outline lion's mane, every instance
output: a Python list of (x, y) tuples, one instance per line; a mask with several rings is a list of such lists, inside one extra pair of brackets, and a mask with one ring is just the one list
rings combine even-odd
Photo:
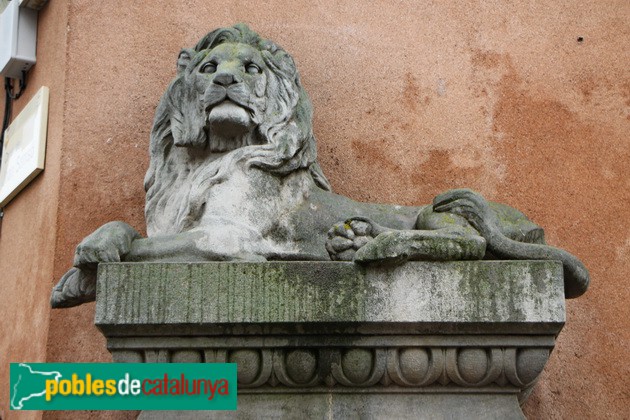
[[(208, 190), (228, 177), (238, 165), (262, 170), (281, 177), (297, 170), (308, 170), (318, 186), (329, 191), (330, 186), (316, 161), (316, 146), (312, 128), (312, 108), (308, 97), (301, 84), (298, 72), (292, 58), (284, 50), (274, 43), (261, 37), (244, 25), (240, 24), (233, 27), (217, 29), (204, 36), (194, 48), (181, 51), (178, 63), (178, 75), (169, 85), (157, 108), (151, 135), (150, 150), (150, 165), (145, 178), (146, 202), (145, 211), (148, 235), (179, 233), (196, 227), (202, 215)], [(176, 144), (206, 144), (205, 116), (191, 82), (191, 74), (207, 52), (223, 43), (241, 43), (249, 45), (259, 50), (267, 67), (266, 107), (262, 116), (254, 116), (258, 137), (264, 140), (263, 144), (245, 146), (232, 151), (218, 159), (210, 161), (206, 158), (207, 154), (187, 147), (172, 147)]]

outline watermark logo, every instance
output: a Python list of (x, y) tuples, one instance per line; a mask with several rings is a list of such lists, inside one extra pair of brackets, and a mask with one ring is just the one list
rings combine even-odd
[(190, 410), (237, 410), (237, 399), (236, 364), (231, 363), (45, 363), (10, 363), (10, 406), (12, 410)]

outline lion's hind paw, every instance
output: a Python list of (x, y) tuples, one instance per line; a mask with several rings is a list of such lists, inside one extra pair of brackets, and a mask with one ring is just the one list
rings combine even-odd
[(353, 261), (356, 251), (363, 247), (369, 242), (374, 239), (373, 234), (374, 230), (372, 222), (363, 218), (354, 218), (335, 224), (328, 232), (328, 239), (325, 245), (332, 261)]
[(488, 203), (483, 196), (469, 189), (455, 189), (439, 195), (433, 200), (433, 210), (436, 212), (445, 212), (455, 214), (464, 217), (478, 231), (483, 234), (487, 234), (491, 231), (496, 230), (497, 223), (495, 214), (490, 208)]

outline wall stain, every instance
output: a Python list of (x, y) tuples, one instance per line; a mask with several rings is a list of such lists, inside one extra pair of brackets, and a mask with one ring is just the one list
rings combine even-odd
[[(371, 166), (375, 166), (387, 170), (395, 172), (401, 172), (401, 168), (400, 164), (383, 152), (388, 149), (383, 144), (385, 143), (385, 139), (372, 143), (365, 142), (355, 139), (351, 141), (351, 146), (357, 157), (362, 160), (369, 162)], [(380, 143), (378, 145), (373, 143)]]
[(578, 85), (581, 93), (587, 102), (591, 99), (593, 92), (597, 87), (597, 84), (591, 74), (580, 81)]
[(472, 51), (472, 55), (471, 62), (473, 66), (478, 66), (487, 69), (496, 69), (503, 63), (510, 57), (493, 51), (477, 50), (476, 49)]
[[(417, 106), (420, 101), (421, 93), (416, 79), (414, 75), (409, 72), (405, 73), (405, 81), (403, 93), (403, 97), (404, 103), (408, 109), (414, 112), (417, 110)], [(424, 100), (426, 101), (426, 97)]]
[[(453, 188), (459, 188), (470, 187), (478, 184), (480, 179), (484, 178), (484, 168), (481, 163), (478, 166), (466, 167), (458, 165), (452, 160), (453, 151), (449, 150), (442, 150), (434, 149), (427, 152), (428, 159), (414, 169), (410, 176), (412, 184), (426, 191), (430, 197)], [(479, 157), (479, 152), (470, 152), (474, 153)]]
[(541, 225), (555, 227), (555, 235), (560, 241), (560, 247), (564, 242), (573, 244), (577, 253), (585, 256), (610, 255), (618, 244), (626, 240), (621, 231), (611, 232), (605, 225), (611, 220), (630, 220), (630, 206), (621, 203), (630, 203), (630, 188), (619, 188), (624, 184), (628, 185), (628, 169), (630, 165), (630, 150), (615, 146), (624, 142), (611, 139), (614, 133), (599, 125), (584, 120), (566, 105), (543, 94), (532, 94), (524, 88), (521, 78), (507, 59), (505, 63), (507, 71), (498, 85), (499, 99), (493, 111), (493, 131), (502, 135), (503, 141), (496, 143), (496, 153), (508, 168), (505, 181), (499, 188), (499, 195), (508, 198), (507, 202), (538, 219)]

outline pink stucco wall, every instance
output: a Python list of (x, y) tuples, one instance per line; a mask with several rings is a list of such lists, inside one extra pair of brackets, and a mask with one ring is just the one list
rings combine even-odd
[[(445, 189), (467, 186), (483, 193), (487, 198), (513, 205), (546, 229), (547, 241), (579, 255), (592, 273), (592, 287), (584, 297), (568, 302), (567, 324), (543, 376), (523, 410), (530, 418), (621, 418), (628, 415), (630, 310), (627, 280), (630, 270), (630, 34), (629, 26), (630, 6), (626, 0), (589, 3), (575, 1), (519, 2), (480, 1), (462, 2), (374, 2), (188, 1), (132, 2), (124, 1), (52, 0), (40, 14), (38, 56), (26, 95), (16, 103), (15, 115), (42, 84), (51, 87), (47, 170), (6, 208), (0, 238), (0, 413), (12, 419), (8, 406), (8, 361), (110, 361), (103, 338), (93, 325), (94, 304), (63, 311), (48, 310), (49, 289), (70, 266), (75, 245), (98, 226), (110, 220), (124, 220), (144, 230), (142, 180), (148, 164), (147, 149), (154, 108), (175, 70), (176, 55), (211, 29), (243, 21), (293, 54), (315, 108), (314, 124), (321, 165), (337, 191), (358, 200), (423, 205)], [(127, 418), (135, 413), (95, 413), (73, 413), (73, 418)], [(67, 413), (45, 413), (46, 418), (67, 418)], [(38, 418), (42, 413), (29, 413), (25, 417)]]

